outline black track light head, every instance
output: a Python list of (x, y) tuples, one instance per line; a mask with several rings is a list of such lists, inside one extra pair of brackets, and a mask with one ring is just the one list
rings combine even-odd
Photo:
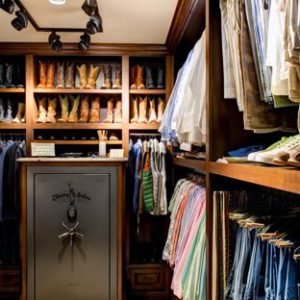
[(82, 51), (84, 51), (88, 49), (90, 45), (90, 40), (91, 42), (90, 36), (86, 33), (84, 33), (84, 34), (80, 36), (80, 42), (78, 44), (78, 48)]
[(12, 14), (14, 11), (15, 5), (13, 1), (11, 0), (0, 0), (0, 8), (7, 12), (7, 13)]
[(97, 32), (101, 32), (103, 31), (102, 24), (102, 20), (100, 15), (96, 15), (96, 16), (91, 17), (87, 24), (87, 32), (90, 34), (96, 34)]
[(54, 51), (60, 51), (62, 48), (62, 42), (60, 40), (60, 36), (58, 35), (54, 32), (53, 32), (49, 35), (48, 42), (49, 44)]
[(98, 12), (98, 7), (97, 0), (85, 0), (82, 6), (82, 10), (89, 16), (93, 16), (97, 14)]
[(17, 30), (20, 31), (28, 26), (28, 18), (25, 13), (21, 11), (17, 11), (16, 14), (16, 18), (11, 21), (12, 26)]

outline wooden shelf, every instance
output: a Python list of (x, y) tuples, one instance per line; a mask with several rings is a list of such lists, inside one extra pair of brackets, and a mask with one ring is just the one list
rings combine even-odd
[(129, 129), (132, 130), (158, 130), (160, 125), (159, 123), (149, 123), (151, 124), (145, 123), (130, 123), (129, 125)]
[(76, 89), (64, 89), (66, 88), (58, 89), (46, 89), (48, 88), (43, 89), (39, 88), (35, 88), (34, 91), (34, 93), (45, 94), (122, 94), (122, 90), (120, 89)]
[(95, 130), (100, 129), (122, 129), (122, 123), (44, 123), (37, 123), (33, 124), (33, 129), (50, 129), (48, 130), (57, 129), (78, 129), (87, 130), (91, 129)]
[(0, 93), (25, 93), (25, 88), (0, 88)]
[(140, 90), (136, 89), (132, 89), (131, 91), (130, 89), (130, 94), (137, 95), (162, 95), (166, 94), (166, 90), (164, 89), (142, 89)]
[[(99, 140), (34, 140), (31, 142), (36, 143), (53, 143), (57, 145), (97, 145), (99, 144)], [(109, 145), (122, 145), (122, 140), (117, 140), (119, 141), (107, 141), (106, 144)]]
[(10, 129), (8, 130), (15, 129), (24, 129), (25, 131), (26, 127), (26, 123), (0, 123), (0, 131), (1, 129), (3, 130)]
[(249, 164), (225, 164), (213, 162), (208, 163), (208, 169), (209, 173), (223, 176), (267, 187), (284, 191), (293, 193), (300, 194), (300, 170), (294, 168), (282, 167), (265, 166)]
[(173, 161), (174, 165), (190, 169), (196, 170), (202, 172), (206, 172), (206, 162), (202, 160), (179, 158), (173, 158)]

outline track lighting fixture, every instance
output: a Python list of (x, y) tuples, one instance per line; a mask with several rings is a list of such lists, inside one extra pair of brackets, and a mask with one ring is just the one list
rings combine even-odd
[(11, 21), (12, 26), (17, 30), (20, 31), (28, 26), (28, 18), (25, 13), (21, 11), (17, 11), (16, 14), (16, 18)]
[(97, 0), (85, 0), (85, 1), (82, 6), (82, 10), (89, 16), (95, 16), (98, 12), (98, 7)]
[(60, 51), (62, 48), (62, 42), (60, 40), (60, 36), (58, 35), (54, 32), (52, 32), (49, 36), (48, 40), (49, 44), (54, 51)]
[(14, 11), (15, 5), (13, 1), (11, 0), (0, 0), (0, 8), (7, 12), (7, 13), (12, 14)]
[(87, 24), (87, 32), (90, 34), (94, 34), (98, 32), (102, 32), (103, 31), (102, 24), (102, 20), (100, 16), (101, 15), (96, 15), (92, 17), (91, 17)]
[(88, 49), (90, 45), (90, 40), (91, 40), (89, 35), (86, 33), (84, 33), (84, 34), (80, 36), (80, 42), (78, 44), (78, 48), (82, 51), (84, 51)]

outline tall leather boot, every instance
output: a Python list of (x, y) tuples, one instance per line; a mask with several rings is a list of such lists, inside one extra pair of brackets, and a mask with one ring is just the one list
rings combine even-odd
[(97, 66), (90, 65), (89, 72), (88, 80), (86, 88), (91, 89), (96, 89), (96, 84), (98, 76), (99, 76), (100, 68), (101, 67)]
[(80, 98), (80, 96), (74, 97), (76, 96), (71, 95), (70, 97), (72, 104), (72, 108), (69, 115), (68, 122), (74, 123), (78, 122), (78, 110)]
[(4, 83), (4, 65), (2, 64), (0, 64), (0, 88), (5, 88)]
[(155, 100), (154, 98), (150, 100), (150, 110), (149, 121), (147, 122), (152, 123), (157, 122), (157, 118), (156, 109)]
[(143, 66), (137, 65), (136, 76), (136, 83), (137, 89), (145, 89), (144, 80), (144, 70)]
[(109, 101), (108, 99), (107, 106), (107, 112), (106, 117), (104, 121), (104, 123), (113, 123), (113, 115), (114, 105), (114, 101), (112, 97)]
[(3, 118), (3, 122), (10, 123), (11, 123), (13, 119), (12, 112), (13, 114), (11, 100), (8, 100), (7, 105), (6, 115), (4, 119)]
[(122, 102), (119, 98), (116, 102), (116, 106), (114, 112), (114, 123), (122, 123)]
[(152, 69), (152, 67), (148, 65), (148, 66), (145, 67), (146, 79), (146, 88), (149, 89), (153, 89), (155, 88), (153, 80)]
[(92, 100), (90, 116), (89, 121), (91, 123), (99, 123), (100, 121), (100, 98), (101, 97), (97, 96)]
[(59, 95), (60, 104), (61, 108), (61, 116), (58, 120), (58, 122), (67, 122), (69, 117), (69, 106), (68, 97), (67, 95), (63, 96), (64, 95)]
[(80, 78), (80, 88), (82, 89), (86, 88), (87, 84), (87, 68), (86, 64), (82, 64), (81, 66), (77, 66), (77, 70)]
[(3, 100), (1, 97), (0, 100), (0, 121), (1, 123), (4, 119), (4, 113), (5, 115), (4, 106)]
[(24, 116), (25, 110), (25, 104), (21, 102), (19, 102), (18, 105), (18, 110), (16, 116), (13, 120), (12, 122), (15, 123), (21, 123)]
[(13, 84), (14, 70), (14, 65), (10, 64), (6, 64), (5, 76), (5, 80), (4, 85), (6, 88), (13, 88), (16, 86)]
[(68, 63), (66, 64), (65, 81), (65, 87), (69, 89), (74, 88), (75, 84), (74, 73), (74, 63)]
[(46, 88), (53, 89), (54, 87), (55, 71), (55, 63), (52, 62), (48, 64), (47, 73), (47, 81)]
[(64, 63), (62, 63), (58, 62), (57, 64), (56, 77), (57, 81), (56, 88), (64, 88), (65, 86), (65, 78), (64, 67)]
[(24, 81), (25, 83), (24, 73), (22, 69), (18, 64), (16, 67), (16, 87), (19, 88), (24, 88)]
[(130, 76), (131, 84), (130, 89), (137, 89), (136, 82), (136, 65), (135, 65), (131, 67), (130, 72)]
[(116, 66), (115, 69), (115, 76), (113, 85), (113, 89), (120, 89), (122, 88), (121, 83), (121, 70), (119, 66)]
[(104, 89), (110, 89), (112, 84), (111, 83), (112, 70), (110, 65), (106, 65), (103, 67), (104, 77), (104, 82), (101, 88)]
[(131, 115), (132, 117), (130, 121), (132, 123), (137, 123), (138, 121), (138, 100), (137, 98), (133, 98), (132, 100), (131, 109)]
[(157, 79), (157, 88), (160, 89), (164, 89), (165, 87), (165, 75), (163, 66), (160, 65), (158, 68)]
[(88, 96), (84, 96), (84, 97), (81, 101), (80, 113), (80, 117), (79, 122), (82, 123), (87, 123), (89, 119), (89, 98)]
[(56, 117), (55, 119), (56, 114), (57, 104), (57, 99), (55, 98), (50, 99), (49, 97), (48, 102), (48, 109), (46, 121), (48, 123), (56, 123)]
[(42, 61), (39, 61), (39, 83), (37, 87), (40, 88), (46, 88), (47, 80), (47, 66), (46, 62)]
[(165, 102), (160, 96), (158, 99), (158, 116), (157, 121), (160, 122), (162, 121), (163, 116), (165, 108)]
[(147, 123), (147, 97), (144, 98), (140, 97), (139, 102), (139, 112), (138, 123)]
[(46, 123), (47, 116), (46, 103), (46, 99), (45, 97), (38, 99), (38, 106), (39, 114), (38, 118), (36, 122), (39, 123)]

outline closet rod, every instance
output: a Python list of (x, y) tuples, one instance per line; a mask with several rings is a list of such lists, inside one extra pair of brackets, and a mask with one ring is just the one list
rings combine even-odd
[(130, 136), (161, 136), (161, 134), (159, 133), (130, 133)]

